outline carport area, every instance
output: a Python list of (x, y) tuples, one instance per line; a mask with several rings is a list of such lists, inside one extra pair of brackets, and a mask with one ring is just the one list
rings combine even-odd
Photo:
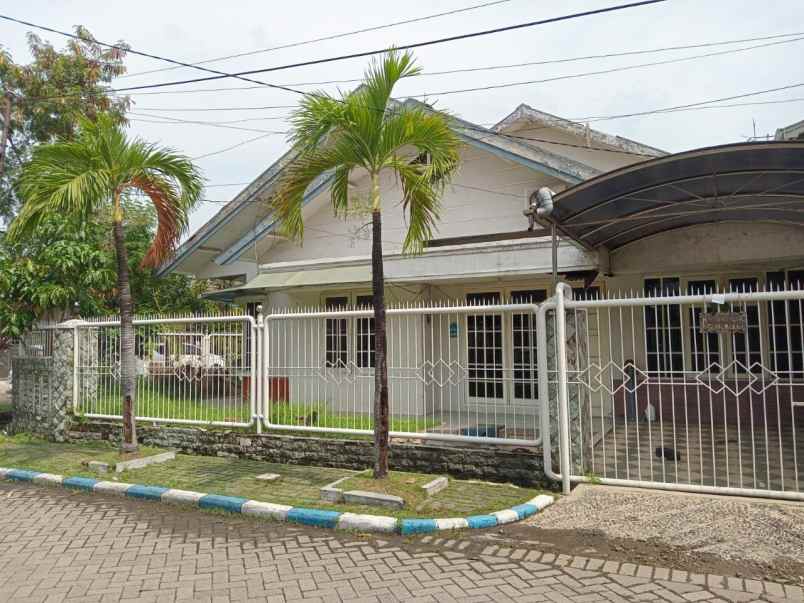
[(599, 272), (593, 288), (565, 304), (573, 338), (568, 344), (569, 433), (574, 480), (804, 500), (804, 159), (804, 142), (738, 144), (695, 150), (650, 160), (607, 173), (557, 194), (548, 219), (561, 235), (599, 256)]

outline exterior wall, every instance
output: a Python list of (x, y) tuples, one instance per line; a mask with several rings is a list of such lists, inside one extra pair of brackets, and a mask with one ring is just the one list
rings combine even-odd
[[(562, 191), (564, 184), (555, 179), (519, 165), (465, 146), (460, 171), (454, 179), (455, 185), (447, 187), (442, 200), (442, 209), (436, 237), (449, 237), (498, 233), (525, 230), (528, 221), (521, 213), (526, 207), (528, 194), (541, 186), (549, 186)], [(324, 194), (310, 205), (315, 211), (305, 219), (305, 236), (302, 247), (292, 242), (280, 241), (261, 251), (262, 261), (279, 262), (371, 255), (371, 230), (365, 226), (370, 220), (368, 214), (356, 215), (344, 220), (333, 218), (328, 195)], [(401, 251), (407, 228), (401, 205), (401, 191), (393, 177), (387, 176), (381, 182), (383, 201), (383, 240), (385, 253), (397, 253)], [(361, 182), (353, 192), (356, 201), (362, 197), (364, 205), (367, 193), (365, 183)]]
[(762, 223), (721, 223), (696, 226), (664, 233), (638, 241), (611, 253), (611, 270), (618, 277), (612, 280), (612, 287), (628, 287), (634, 282), (621, 279), (619, 275), (640, 274), (659, 274), (671, 271), (681, 271), (691, 274), (749, 271), (754, 267), (765, 268), (773, 266), (785, 268), (804, 266), (804, 228)]
[[(342, 440), (307, 437), (278, 436), (274, 434), (246, 434), (238, 432), (183, 428), (138, 426), (138, 438), (145, 445), (173, 448), (183, 453), (216, 456), (232, 456), (273, 462), (332, 467), (361, 470), (369, 468), (373, 465), (373, 443), (367, 440)], [(480, 446), (466, 447), (391, 443), (389, 463), (393, 470), (444, 474), (463, 479), (477, 479), (501, 483), (511, 483), (522, 486), (551, 488), (555, 485), (544, 476), (542, 450), (510, 450), (497, 446)], [(117, 423), (92, 422), (74, 427), (69, 433), (71, 441), (119, 440), (121, 432)]]
[(12, 392), (13, 420), (11, 426), (11, 433), (24, 432), (32, 433), (60, 441), (64, 439), (69, 419), (68, 415), (72, 408), (73, 388), (73, 329), (58, 329), (54, 331), (52, 353), (52, 357), (25, 357), (12, 359)]
[[(529, 143), (557, 154), (565, 156), (605, 172), (646, 159), (646, 157), (638, 155), (624, 153), (600, 151), (575, 147), (564, 144), (552, 144), (541, 141), (547, 140), (574, 145), (586, 146), (586, 140), (562, 129), (539, 126), (533, 126), (523, 125), (522, 127), (514, 130), (506, 131), (506, 133), (529, 138), (540, 139)], [(589, 146), (596, 147), (602, 146), (593, 140)]]

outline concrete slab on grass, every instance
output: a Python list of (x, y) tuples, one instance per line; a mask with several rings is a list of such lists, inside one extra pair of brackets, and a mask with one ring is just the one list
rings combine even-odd
[(125, 471), (142, 468), (152, 464), (163, 463), (175, 459), (176, 454), (175, 450), (163, 453), (116, 463), (115, 470), (118, 473)]
[(355, 490), (343, 492), (343, 502), (350, 504), (355, 504), (373, 506), (380, 506), (389, 508), (400, 509), (404, 508), (404, 499), (398, 496), (366, 491)]
[(429, 497), (433, 496), (448, 487), (449, 482), (447, 476), (443, 476), (435, 479), (422, 486), (426, 496)]

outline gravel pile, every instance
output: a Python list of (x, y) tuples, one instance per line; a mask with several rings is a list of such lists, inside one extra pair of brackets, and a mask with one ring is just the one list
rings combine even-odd
[(597, 531), (608, 537), (647, 541), (657, 541), (699, 552), (711, 553), (726, 559), (745, 559), (767, 563), (782, 558), (804, 562), (804, 503), (769, 502), (728, 497), (721, 497), (598, 486), (580, 485), (571, 496), (559, 499), (556, 504), (529, 520), (529, 524), (543, 529)]

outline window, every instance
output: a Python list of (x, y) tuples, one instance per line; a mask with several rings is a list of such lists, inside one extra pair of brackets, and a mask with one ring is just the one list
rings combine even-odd
[[(708, 369), (712, 372), (719, 372), (718, 367), (721, 367), (720, 340), (718, 333), (701, 333), (701, 313), (716, 311), (717, 305), (706, 304), (702, 306), (693, 306), (689, 308), (690, 350), (693, 370), (704, 371)], [(698, 280), (688, 282), (687, 291), (689, 295), (705, 295), (714, 293), (717, 288), (716, 280)]]
[[(504, 398), (503, 375), (503, 351), (502, 314), (496, 313), (467, 315), (468, 390), (471, 398), (495, 398), (500, 399)], [(500, 293), (487, 293), (467, 294), (467, 304), (481, 306), (500, 302)]]
[[(797, 378), (804, 378), (804, 322), (802, 318), (802, 303), (798, 300), (775, 300), (768, 303), (769, 348), (770, 369), (776, 372), (790, 372), (790, 377)], [(786, 274), (782, 271), (767, 274), (768, 289), (777, 291), (785, 289), (804, 289), (804, 270), (798, 271), (790, 271)]]
[(572, 287), (573, 299), (582, 300), (597, 300), (601, 299), (600, 290), (599, 286), (590, 286), (588, 287), (583, 286), (579, 287)]
[[(537, 359), (535, 319), (532, 313), (513, 313), (512, 318), (513, 383), (514, 391), (514, 398), (528, 400), (537, 398)], [(546, 299), (546, 290), (529, 290), (527, 291), (514, 291), (511, 295), (511, 303), (540, 303)]]
[[(684, 370), (680, 305), (675, 304), (667, 305), (645, 306), (645, 319), (647, 366), (649, 371), (664, 373)], [(678, 295), (680, 290), (680, 278), (645, 279), (645, 288), (647, 296), (667, 296)]]
[[(325, 365), (328, 367), (335, 367), (342, 368), (346, 366), (348, 358), (347, 354), (348, 326), (346, 318), (339, 318), (335, 319), (326, 319), (326, 332)], [(326, 308), (329, 310), (336, 310), (348, 306), (348, 297), (330, 297), (326, 299)]]
[[(759, 308), (757, 304), (732, 304), (732, 311), (745, 311), (747, 320), (747, 328), (745, 333), (733, 333), (732, 338), (733, 359), (755, 373), (762, 373), (761, 332), (759, 318)], [(758, 279), (754, 278), (729, 279), (729, 290), (734, 293), (745, 293), (758, 291)], [(735, 372), (746, 372), (742, 366), (735, 365)]]
[[(356, 363), (359, 368), (375, 368), (375, 324), (373, 316), (372, 318), (360, 318), (356, 319)], [(361, 308), (373, 308), (373, 297), (370, 295), (363, 295), (356, 298), (356, 305)]]

